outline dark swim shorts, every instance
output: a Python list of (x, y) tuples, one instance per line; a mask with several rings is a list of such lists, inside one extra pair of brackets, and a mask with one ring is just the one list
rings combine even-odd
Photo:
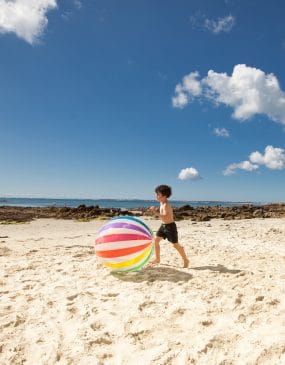
[(177, 227), (175, 222), (171, 222), (173, 223), (166, 224), (162, 224), (156, 234), (157, 237), (161, 237), (164, 239), (166, 239), (172, 243), (178, 243), (178, 236)]

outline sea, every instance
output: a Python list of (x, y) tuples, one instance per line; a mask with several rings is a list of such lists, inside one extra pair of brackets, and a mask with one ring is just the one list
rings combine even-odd
[[(0, 206), (10, 206), (33, 207), (48, 207), (52, 206), (59, 207), (78, 207), (79, 205), (94, 206), (98, 206), (101, 208), (110, 208), (133, 209), (145, 208), (152, 206), (157, 206), (160, 204), (155, 200), (127, 199), (80, 199), (36, 198), (28, 198), (6, 197), (0, 197)], [(257, 205), (264, 204), (264, 202), (243, 202), (221, 201), (198, 201), (176, 200), (170, 200), (172, 206), (180, 208), (179, 207), (186, 205), (190, 205), (193, 207), (218, 206), (226, 207), (243, 205), (248, 204), (252, 204)]]

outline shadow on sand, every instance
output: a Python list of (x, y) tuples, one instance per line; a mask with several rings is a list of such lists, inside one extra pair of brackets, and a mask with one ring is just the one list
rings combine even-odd
[(165, 281), (174, 282), (174, 283), (183, 281), (186, 282), (192, 279), (193, 275), (186, 272), (180, 271), (173, 268), (164, 267), (160, 266), (149, 266), (144, 269), (140, 271), (136, 272), (122, 273), (115, 272), (111, 272), (111, 275), (115, 277), (120, 280), (130, 282), (146, 282)]
[(219, 264), (215, 266), (206, 266), (196, 267), (192, 267), (193, 270), (209, 270), (217, 272), (224, 273), (236, 274), (242, 272), (242, 270), (237, 269), (235, 270), (226, 268), (225, 266)]

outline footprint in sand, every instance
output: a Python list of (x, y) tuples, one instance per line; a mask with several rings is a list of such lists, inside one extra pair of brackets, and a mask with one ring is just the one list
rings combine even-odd
[(11, 255), (12, 251), (12, 249), (11, 251), (8, 247), (4, 246), (2, 247), (0, 247), (0, 256), (7, 256)]
[(268, 303), (270, 305), (274, 306), (279, 304), (280, 302), (280, 300), (279, 300), (275, 298), (275, 299), (270, 300)]
[(154, 301), (146, 301), (139, 305), (138, 309), (140, 310), (138, 311), (142, 311), (151, 307), (156, 304)]
[(146, 339), (148, 337), (152, 337), (152, 332), (149, 330), (140, 330), (142, 331), (130, 332), (128, 335), (135, 339), (135, 340), (142, 341)]
[(254, 299), (257, 301), (263, 301), (264, 300), (264, 296), (259, 296)]
[(71, 305), (75, 304), (73, 303), (68, 303), (67, 306), (67, 311), (71, 313), (72, 314), (74, 314), (78, 312), (77, 308)]
[(201, 321), (201, 324), (206, 327), (207, 327), (213, 324), (213, 321), (210, 319), (206, 320)]
[(232, 348), (237, 341), (242, 337), (238, 334), (234, 335), (228, 335), (224, 334), (226, 335), (217, 335), (211, 338), (209, 342), (207, 343), (203, 349), (198, 352), (203, 353), (207, 353), (212, 350), (219, 349), (223, 349), (224, 352), (228, 349)]
[(28, 303), (34, 300), (34, 299), (36, 299), (31, 296), (26, 296), (26, 300)]
[(29, 256), (33, 254), (33, 253), (37, 253), (39, 251), (35, 249), (31, 250), (25, 255)]
[(7, 328), (14, 325), (14, 321), (10, 321), (10, 322), (5, 323), (0, 326), (1, 331), (3, 328)]
[(109, 332), (104, 332), (103, 334), (96, 339), (88, 342), (89, 346), (92, 347), (95, 345), (111, 345), (113, 342), (111, 336)]
[(120, 294), (118, 293), (109, 293), (105, 294), (102, 296), (112, 298), (112, 297), (116, 297)]
[(77, 293), (78, 294), (71, 295), (66, 298), (70, 301), (71, 301), (78, 297), (79, 294)]
[(83, 257), (88, 255), (84, 253), (79, 253), (72, 256), (74, 258), (78, 258)]
[(17, 315), (16, 318), (15, 322), (14, 323), (14, 327), (16, 327), (24, 323), (25, 323), (26, 320), (24, 320), (26, 319)]
[(243, 302), (242, 301), (243, 294), (240, 294), (240, 292), (235, 300), (235, 304), (238, 305), (239, 305)]
[(34, 285), (30, 284), (28, 284), (24, 286), (23, 289), (23, 290), (27, 291), (25, 290), (30, 290), (34, 288)]
[(249, 307), (249, 315), (252, 315), (260, 313), (263, 309), (263, 307), (264, 307), (262, 303), (258, 303), (258, 302), (254, 304)]
[(103, 326), (104, 327), (101, 323), (97, 322), (92, 322), (94, 323), (90, 324), (90, 326), (93, 331), (97, 331), (102, 330)]
[(9, 293), (8, 289), (7, 291), (2, 291), (1, 290), (0, 295), (9, 294)]
[(279, 363), (281, 364), (280, 360), (282, 356), (285, 357), (285, 344), (273, 344), (267, 348), (263, 349), (260, 354), (257, 358), (254, 363), (257, 364), (272, 364)]
[(242, 323), (246, 322), (246, 316), (244, 314), (240, 314), (238, 317), (238, 321)]
[(187, 313), (187, 309), (183, 308), (179, 308), (175, 310), (172, 312), (173, 315), (177, 317), (177, 316), (180, 317), (180, 316), (185, 314), (186, 311)]

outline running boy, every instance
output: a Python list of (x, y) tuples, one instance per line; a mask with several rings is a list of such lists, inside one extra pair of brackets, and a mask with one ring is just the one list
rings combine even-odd
[(160, 263), (160, 241), (167, 238), (169, 242), (171, 242), (180, 255), (183, 261), (183, 267), (187, 268), (189, 264), (189, 261), (185, 253), (184, 249), (178, 242), (178, 234), (176, 224), (174, 221), (173, 212), (172, 208), (168, 200), (172, 192), (170, 187), (166, 185), (159, 185), (155, 190), (157, 199), (160, 203), (159, 216), (162, 222), (160, 227), (156, 234), (155, 243), (155, 259), (150, 263)]

